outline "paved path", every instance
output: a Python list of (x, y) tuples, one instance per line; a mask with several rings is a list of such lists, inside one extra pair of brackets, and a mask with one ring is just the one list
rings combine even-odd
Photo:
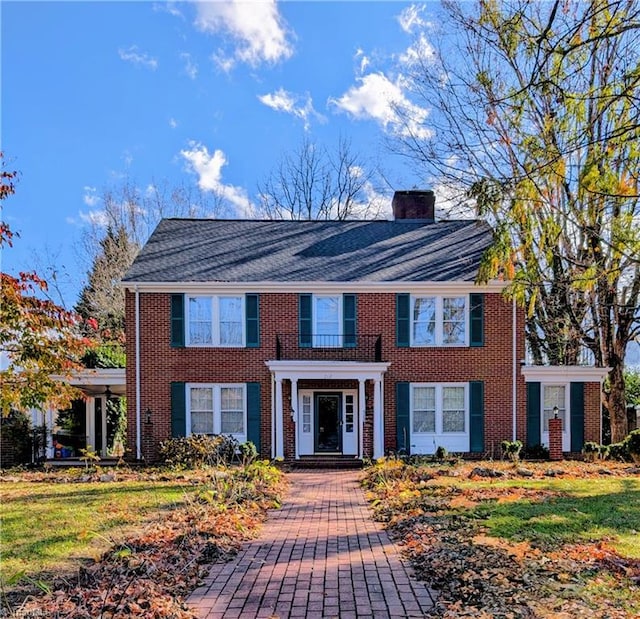
[(283, 619), (299, 617), (309, 618), (374, 619), (421, 617), (432, 607), (432, 598), (424, 584), (415, 580), (381, 525), (373, 521), (358, 482), (360, 471), (326, 471), (289, 473), (291, 487), (282, 509), (271, 512), (259, 538), (247, 544), (232, 562), (213, 565), (204, 585), (193, 593), (187, 602), (204, 619), (264, 618)]

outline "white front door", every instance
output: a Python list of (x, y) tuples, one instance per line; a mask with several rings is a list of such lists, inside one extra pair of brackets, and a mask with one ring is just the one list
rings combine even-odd
[(359, 430), (357, 396), (357, 391), (353, 390), (344, 391), (326, 390), (300, 390), (298, 394), (298, 404), (296, 424), (299, 455), (306, 455), (336, 453), (358, 456)]

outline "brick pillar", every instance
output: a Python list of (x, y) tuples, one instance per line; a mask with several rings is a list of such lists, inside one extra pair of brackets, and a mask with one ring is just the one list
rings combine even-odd
[(143, 461), (148, 464), (157, 460), (155, 440), (153, 433), (153, 421), (143, 421), (141, 428), (142, 432), (142, 443), (141, 448)]
[(559, 418), (549, 419), (549, 448), (550, 460), (554, 461), (563, 460), (562, 439), (562, 420)]

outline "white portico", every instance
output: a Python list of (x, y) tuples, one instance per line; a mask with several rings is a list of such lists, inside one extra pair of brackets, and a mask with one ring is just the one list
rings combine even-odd
[[(295, 458), (305, 455), (337, 453), (361, 458), (365, 457), (363, 440), (366, 408), (365, 389), (367, 380), (373, 383), (373, 458), (384, 455), (383, 382), (384, 375), (390, 364), (386, 362), (372, 362), (313, 360), (274, 360), (265, 362), (272, 376), (272, 457), (285, 457), (285, 415), (282, 383), (289, 380), (291, 389), (291, 416), (295, 426)], [(357, 384), (356, 388), (340, 386), (342, 380), (346, 386)]]

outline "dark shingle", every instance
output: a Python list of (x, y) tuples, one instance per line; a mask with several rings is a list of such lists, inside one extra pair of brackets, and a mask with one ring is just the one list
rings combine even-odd
[(435, 223), (411, 221), (281, 221), (186, 219), (166, 219), (161, 221), (124, 278), (123, 282), (214, 282), (372, 281), (471, 281), (475, 279), (482, 254), (492, 242), (492, 230), (486, 223), (475, 221), (446, 221)]

